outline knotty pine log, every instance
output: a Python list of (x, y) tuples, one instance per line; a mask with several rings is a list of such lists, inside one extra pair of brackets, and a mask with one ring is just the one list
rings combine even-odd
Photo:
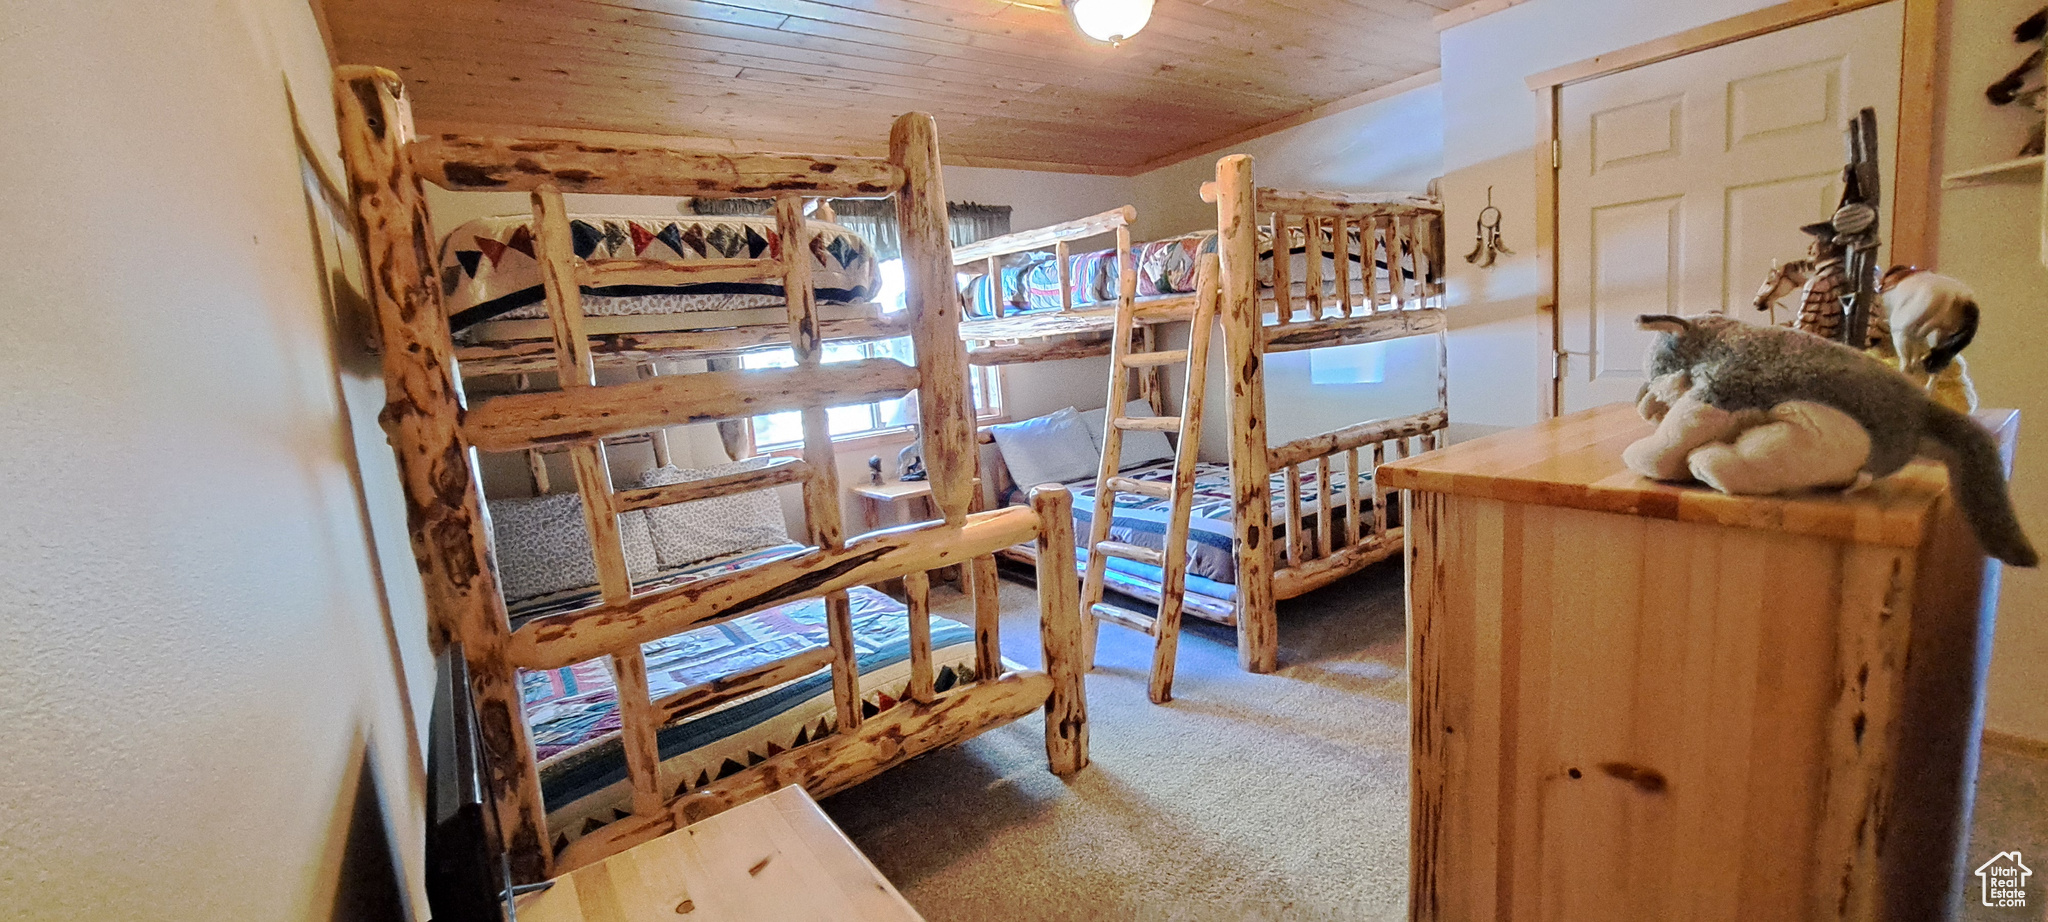
[(919, 403), (924, 458), (932, 489), (931, 500), (942, 518), (956, 525), (964, 521), (973, 500), (978, 454), (974, 446), (974, 412), (964, 345), (959, 336), (961, 305), (954, 285), (953, 262), (935, 123), (929, 115), (913, 112), (897, 118), (890, 135), (890, 159), (902, 172), (901, 190), (896, 197), (902, 247), (907, 305), (913, 318), (912, 337), (920, 374)]
[(900, 397), (918, 386), (919, 370), (889, 358), (871, 358), (819, 367), (773, 368), (666, 376), (584, 390), (503, 395), (484, 402), (469, 411), (462, 428), (469, 441), (480, 450), (502, 452), (623, 433), (792, 410), (818, 404), (853, 404)]
[(1234, 553), (1237, 569), (1237, 620), (1239, 664), (1250, 672), (1267, 673), (1278, 668), (1277, 617), (1272, 587), (1271, 512), (1268, 470), (1262, 333), (1256, 281), (1257, 242), (1250, 156), (1232, 155), (1218, 161), (1216, 187), (1221, 259), (1221, 310), (1227, 353), (1228, 403), (1231, 426), (1231, 474), (1233, 494)]
[(404, 152), (412, 131), (410, 109), (398, 76), (384, 69), (354, 66), (336, 69), (334, 99), (366, 280), (380, 333), (387, 404), (380, 417), (396, 454), (411, 539), (428, 603), (434, 646), (462, 642), (486, 756), (499, 829), (515, 882), (532, 882), (549, 877), (551, 858), (533, 751), (521, 709), (516, 671), (505, 656), (510, 630), (491, 562), (490, 537), (481, 514), (481, 490), (461, 428), (461, 395), (435, 267), (428, 258), (435, 237), (420, 182)]
[(789, 192), (836, 198), (876, 198), (888, 196), (905, 183), (905, 171), (890, 162), (872, 158), (820, 155), (697, 152), (671, 148), (598, 145), (568, 140), (485, 138), (446, 135), (417, 139), (406, 146), (404, 154), (419, 177), (453, 191), (530, 191), (547, 182), (572, 192), (707, 198), (768, 195)]
[(1135, 207), (1126, 205), (1088, 217), (985, 239), (956, 248), (953, 253), (954, 265), (963, 265), (979, 260), (1038, 249), (1064, 242), (1090, 237), (1132, 224), (1135, 220)]
[(1030, 505), (1039, 522), (1037, 571), (1042, 643), (1046, 674), (1051, 678), (1051, 688), (1044, 702), (1046, 748), (1052, 772), (1064, 776), (1078, 771), (1089, 762), (1085, 678), (1089, 664), (1082, 659), (1082, 621), (1076, 575), (1071, 494), (1063, 486), (1040, 486), (1031, 490)]

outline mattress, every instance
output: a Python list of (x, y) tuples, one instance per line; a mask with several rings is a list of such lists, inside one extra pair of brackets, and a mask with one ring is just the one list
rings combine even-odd
[[(1216, 231), (1209, 230), (1132, 246), (1138, 269), (1137, 298), (1161, 297), (1193, 292), (1196, 267), (1202, 254), (1216, 252)], [(1006, 313), (1026, 313), (1061, 309), (1056, 255), (1034, 251), (1009, 257), (1000, 270)], [(1120, 271), (1112, 249), (1069, 255), (1075, 307), (1113, 302), (1118, 295)], [(994, 316), (986, 269), (961, 273), (961, 295), (971, 317)], [(1297, 297), (1306, 294), (1307, 239), (1301, 227), (1289, 227), (1290, 289)], [(1442, 273), (1434, 254), (1403, 252), (1396, 263), (1405, 271), (1433, 280)], [(1359, 226), (1351, 225), (1346, 250), (1354, 292), (1363, 292), (1361, 267), (1364, 261)], [(1269, 229), (1259, 231), (1258, 284), (1269, 289), (1273, 286), (1272, 235)], [(1321, 233), (1324, 293), (1335, 293), (1336, 258), (1329, 231)], [(1378, 291), (1390, 289), (1386, 251), (1378, 248), (1375, 252), (1373, 270)]]
[[(480, 218), (458, 227), (443, 240), (438, 271), (452, 330), (458, 331), (488, 320), (545, 318), (544, 292), (535, 253), (531, 214)], [(574, 252), (581, 258), (653, 259), (680, 262), (781, 257), (781, 243), (774, 219), (762, 216), (700, 216), (664, 217), (580, 215), (570, 221)], [(669, 286), (627, 285), (584, 288), (584, 313), (589, 316), (664, 314), (782, 306), (785, 288), (779, 276), (751, 280), (708, 282)], [(820, 303), (848, 303), (869, 301), (880, 288), (878, 267), (867, 244), (854, 232), (837, 224), (809, 221), (814, 290)]]
[[(628, 813), (631, 796), (621, 744), (604, 735), (619, 728), (617, 697), (607, 661), (595, 660), (556, 670), (521, 671), (519, 680), (524, 708), (538, 756), (542, 793), (557, 848)], [(697, 788), (832, 732), (836, 724), (829, 669), (820, 671), (659, 729), (657, 742), (666, 778), (680, 780), (680, 791)], [(829, 644), (822, 599), (807, 599), (643, 644), (651, 694), (656, 697)], [(908, 612), (903, 605), (873, 589), (858, 586), (849, 593), (864, 712), (870, 716), (893, 707), (903, 696), (909, 680)], [(935, 687), (942, 691), (974, 679), (974, 634), (970, 626), (931, 616)], [(732, 568), (729, 561), (712, 565), (720, 573)]]
[[(1232, 598), (1235, 592), (1222, 592), (1221, 587), (1235, 585), (1233, 501), (1228, 463), (1198, 462), (1188, 538), (1190, 587), (1213, 597)], [(1170, 508), (1169, 499), (1120, 492), (1111, 519), (1110, 540), (1163, 551)], [(1077, 541), (1085, 545), (1092, 527), (1096, 489), (1093, 477), (1067, 483), (1073, 497)], [(1270, 474), (1275, 546), (1279, 547), (1286, 531), (1286, 471)], [(1299, 487), (1305, 527), (1311, 527), (1318, 504), (1316, 478), (1312, 468), (1301, 470)], [(1121, 476), (1142, 481), (1171, 483), (1172, 461), (1159, 461), (1125, 470)], [(1342, 527), (1349, 493), (1347, 483), (1337, 482), (1332, 495), (1333, 528)], [(1121, 572), (1158, 579), (1158, 568), (1112, 558), (1108, 566)], [(1355, 500), (1360, 514), (1369, 514), (1373, 499), (1369, 490)], [(1019, 494), (1008, 498), (1013, 503), (1022, 501)], [(1215, 585), (1204, 587), (1194, 581), (1198, 579)]]

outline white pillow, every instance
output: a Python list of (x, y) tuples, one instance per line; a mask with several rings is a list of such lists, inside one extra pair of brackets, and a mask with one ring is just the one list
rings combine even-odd
[(1047, 415), (1015, 423), (995, 425), (990, 428), (1015, 483), (1023, 490), (1046, 483), (1059, 483), (1095, 477), (1101, 464), (1100, 454), (1072, 406)]
[[(1120, 458), (1120, 470), (1127, 470), (1147, 463), (1174, 459), (1174, 449), (1163, 432), (1140, 430), (1128, 430), (1124, 433)], [(1099, 453), (1103, 443), (1106, 409), (1095, 409), (1080, 413), (1081, 422), (1087, 429)], [(1157, 415), (1147, 401), (1141, 399), (1128, 402), (1124, 415), (1130, 417), (1152, 417)]]
[[(776, 490), (766, 489), (647, 509), (646, 513), (655, 551), (661, 568), (672, 568), (730, 554), (791, 542)], [(707, 479), (765, 467), (775, 459), (765, 456), (704, 469), (681, 469), (672, 465), (647, 471), (638, 485), (644, 488)]]
[[(494, 544), (502, 591), (509, 604), (557, 592), (590, 588), (598, 580), (580, 495), (572, 492), (528, 498), (499, 499), (488, 503), (493, 526)], [(658, 566), (647, 518), (638, 511), (620, 516), (620, 534), (630, 578), (641, 579), (653, 574)]]

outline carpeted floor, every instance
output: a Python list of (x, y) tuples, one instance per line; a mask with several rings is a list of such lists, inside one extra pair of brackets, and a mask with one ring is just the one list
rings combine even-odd
[[(927, 755), (824, 803), (824, 807), (930, 922), (1101, 920), (1391, 920), (1405, 918), (1408, 750), (1401, 569), (1389, 564), (1281, 606), (1282, 672), (1265, 677), (1237, 669), (1232, 631), (1192, 619), (1183, 635), (1175, 701), (1161, 708), (1145, 699), (1148, 639), (1105, 625), (1099, 667), (1088, 679), (1093, 766), (1068, 782), (1045, 770), (1041, 723), (1030, 717), (953, 749)], [(1986, 755), (1971, 853), (1978, 861), (2012, 847), (2048, 859), (2048, 763), (1994, 750)], [(1035, 593), (1025, 585), (1005, 584), (1004, 653), (1027, 665), (1039, 662)], [(1968, 908), (1965, 919), (2038, 919), (2040, 912)], [(935, 590), (935, 605), (964, 619), (965, 599)]]
[[(959, 920), (1130, 920), (1395, 919), (1405, 917), (1408, 737), (1400, 567), (1384, 566), (1283, 607), (1281, 673), (1255, 677), (1236, 668), (1233, 630), (1191, 619), (1182, 637), (1175, 701), (1156, 707), (1145, 698), (1150, 639), (1120, 628), (1104, 626), (1098, 667), (1088, 678), (1093, 765), (1067, 783), (1046, 771), (1040, 722), (1030, 717), (950, 750), (930, 754), (826, 802), (824, 807), (930, 922)], [(1036, 666), (1038, 651), (1035, 592), (1025, 586), (1005, 584), (1004, 654)], [(964, 598), (949, 596), (950, 614), (964, 615)]]

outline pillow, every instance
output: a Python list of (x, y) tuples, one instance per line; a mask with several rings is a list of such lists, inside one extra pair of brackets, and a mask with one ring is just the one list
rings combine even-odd
[[(1174, 449), (1163, 432), (1140, 430), (1126, 430), (1123, 435), (1119, 470), (1128, 470), (1134, 467), (1161, 460), (1170, 461), (1174, 458)], [(1106, 409), (1095, 409), (1079, 414), (1099, 454), (1103, 441)], [(1146, 400), (1129, 401), (1124, 415), (1130, 417), (1152, 417), (1157, 415)]]
[(1078, 412), (1071, 406), (1047, 415), (1015, 423), (989, 426), (1016, 485), (1023, 490), (1046, 483), (1058, 483), (1095, 477), (1101, 462), (1099, 451), (1080, 422)]
[[(562, 591), (587, 589), (596, 585), (598, 578), (580, 495), (574, 492), (527, 498), (499, 499), (487, 504), (493, 525), (495, 551), (502, 591), (508, 604)], [(630, 578), (638, 580), (652, 575), (658, 566), (647, 518), (637, 511), (620, 516), (620, 534)]]
[[(647, 509), (646, 513), (656, 556), (662, 568), (678, 567), (721, 556), (791, 542), (777, 493), (773, 488)], [(638, 485), (644, 488), (707, 479), (765, 467), (775, 459), (765, 456), (704, 469), (681, 469), (672, 465), (647, 471)]]

